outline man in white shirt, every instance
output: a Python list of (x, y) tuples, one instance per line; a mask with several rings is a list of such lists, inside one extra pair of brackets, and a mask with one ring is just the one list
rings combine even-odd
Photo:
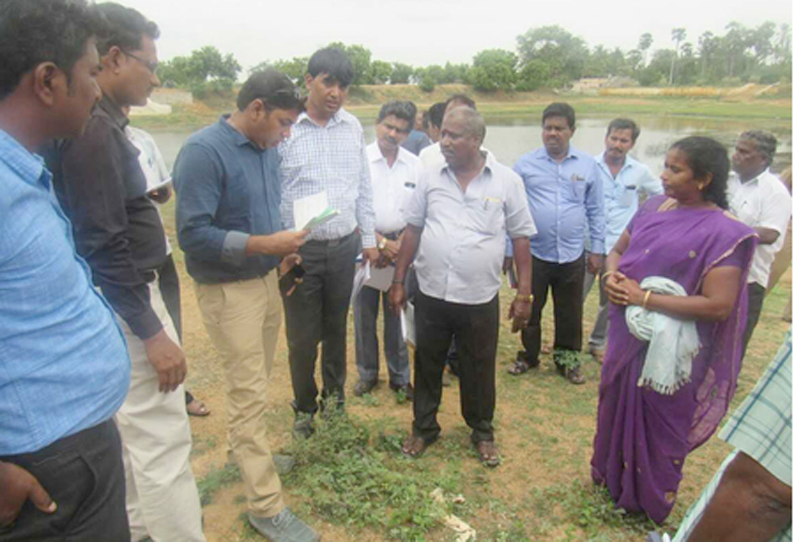
[[(415, 109), (410, 107), (410, 102), (390, 101), (381, 108), (376, 123), (376, 141), (367, 147), (371, 176), (375, 217), (375, 234), (380, 255), (376, 267), (392, 266), (399, 252), (406, 223), (403, 217), (403, 205), (416, 188), (422, 171), (421, 160), (401, 145), (414, 125)], [(378, 342), (376, 325), (381, 296), (384, 304), (384, 351), (388, 367), (390, 388), (396, 392), (402, 392), (411, 400), (413, 392), (410, 382), (410, 369), (407, 350), (402, 334), (399, 315), (387, 308), (387, 293), (365, 285), (357, 296), (354, 306), (354, 315), (356, 346), (356, 363), (360, 378), (354, 388), (354, 395), (359, 396), (370, 392), (378, 383)]]
[(732, 166), (736, 174), (729, 179), (728, 193), (731, 210), (742, 222), (755, 229), (759, 237), (759, 241), (748, 277), (748, 311), (743, 347), (745, 351), (759, 318), (769, 279), (771, 265), (776, 254), (782, 247), (788, 222), (791, 216), (791, 198), (785, 187), (769, 170), (775, 154), (777, 142), (775, 137), (770, 133), (758, 130), (752, 130), (741, 133), (732, 158)]
[(495, 359), (498, 341), (500, 276), (504, 255), (506, 234), (513, 240), (518, 271), (518, 292), (508, 311), (515, 331), (526, 325), (531, 313), (531, 267), (529, 239), (536, 231), (520, 177), (481, 150), (485, 127), (482, 117), (471, 108), (461, 107), (449, 112), (443, 120), (441, 147), (447, 163), (426, 171), (404, 214), (407, 225), (390, 292), (390, 302), (397, 308), (405, 305), (404, 281), (408, 267), (417, 253), (416, 268), (419, 288), (415, 300), (416, 337), (414, 418), (412, 435), (404, 441), (402, 451), (406, 456), (416, 457), (438, 438), (440, 427), (436, 418), (441, 399), (443, 366), (451, 338), (455, 335), (458, 353), (462, 414), (472, 431), (471, 438), (481, 463), (492, 468), (501, 462), (494, 441), (492, 422), (495, 405)]

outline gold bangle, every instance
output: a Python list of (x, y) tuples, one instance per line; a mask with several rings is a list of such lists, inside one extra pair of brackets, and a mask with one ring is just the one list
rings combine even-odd
[(651, 294), (652, 294), (652, 291), (651, 290), (647, 290), (642, 303), (642, 308), (645, 309), (646, 309), (647, 304)]

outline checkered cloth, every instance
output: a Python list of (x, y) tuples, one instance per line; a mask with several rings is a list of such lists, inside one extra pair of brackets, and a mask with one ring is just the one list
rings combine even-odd
[[(672, 542), (683, 542), (687, 540), (712, 496), (726, 468), (738, 453), (742, 452), (754, 459), (782, 482), (790, 486), (792, 482), (792, 465), (791, 461), (792, 443), (791, 376), (792, 343), (790, 329), (782, 346), (750, 394), (732, 416), (720, 433), (720, 437), (736, 448), (726, 459), (694, 505), (690, 508)], [(791, 524), (771, 540), (777, 542), (792, 541)]]
[(375, 216), (368, 158), (362, 127), (358, 119), (341, 108), (324, 126), (317, 125), (305, 112), (301, 114), (292, 129), (290, 138), (280, 145), (282, 188), (280, 211), (283, 225), (286, 229), (294, 228), (294, 201), (326, 190), (329, 205), (341, 213), (337, 216), (314, 230), (306, 239), (323, 240), (339, 239), (351, 233), (358, 227), (364, 248), (375, 248)]

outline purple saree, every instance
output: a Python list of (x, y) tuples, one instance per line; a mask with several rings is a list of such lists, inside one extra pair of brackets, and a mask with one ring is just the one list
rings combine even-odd
[(682, 474), (683, 463), (688, 453), (706, 441), (718, 426), (734, 393), (741, 362), (741, 342), (746, 316), (746, 280), (757, 239), (753, 230), (719, 209), (674, 209), (674, 201), (661, 195), (649, 200), (637, 213), (628, 227), (631, 241), (619, 264), (619, 271), (639, 282), (651, 275), (665, 276), (681, 284), (690, 296), (699, 293), (707, 273), (716, 267), (733, 266), (742, 269), (741, 290), (730, 317), (722, 322), (697, 321), (696, 325), (702, 347), (692, 363), (691, 381), (672, 395), (663, 395), (638, 385), (648, 343), (635, 338), (628, 330), (622, 306), (611, 305), (608, 347), (602, 370), (594, 451), (591, 462), (594, 481), (607, 487), (617, 507), (632, 512), (643, 512), (658, 523), (663, 522), (672, 509)]

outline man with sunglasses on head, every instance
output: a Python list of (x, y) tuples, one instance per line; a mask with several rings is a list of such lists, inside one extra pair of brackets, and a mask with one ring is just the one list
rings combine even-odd
[(164, 231), (156, 208), (147, 195), (147, 182), (138, 160), (138, 151), (123, 132), (129, 121), (121, 108), (144, 105), (153, 88), (160, 84), (155, 71), (158, 57), (154, 41), (160, 35), (157, 26), (136, 11), (111, 2), (96, 6), (105, 23), (97, 43), (102, 70), (97, 77), (103, 96), (94, 109), (82, 136), (60, 143), (50, 159), (55, 188), (63, 208), (72, 221), (77, 249), (91, 267), (94, 283), (115, 310), (127, 343), (131, 361), (131, 378), (128, 396), (115, 417), (121, 436), (126, 479), (126, 505), (133, 542), (145, 539), (203, 542), (201, 508), (195, 480), (190, 466), (191, 432), (184, 404), (183, 382), (187, 371), (186, 360), (159, 288), (158, 275), (167, 260)]
[(287, 137), (303, 106), (296, 87), (288, 78), (275, 70), (269, 68), (251, 75), (241, 89), (237, 99), (237, 110), (188, 138), (176, 159), (173, 176), (177, 195), (177, 229), (188, 272), (195, 281), (197, 297), (205, 326), (214, 345), (221, 355), (226, 381), (229, 442), (234, 461), (240, 468), (246, 489), (249, 522), (260, 533), (275, 542), (312, 542), (319, 539), (317, 533), (285, 507), (280, 482), (267, 441), (266, 430), (266, 388), (273, 362), (282, 317), (277, 272), (281, 257), (287, 256), (281, 264), (284, 272), (298, 260), (294, 254), (304, 243), (306, 231), (283, 231), (279, 209), (280, 192), (278, 144)]

